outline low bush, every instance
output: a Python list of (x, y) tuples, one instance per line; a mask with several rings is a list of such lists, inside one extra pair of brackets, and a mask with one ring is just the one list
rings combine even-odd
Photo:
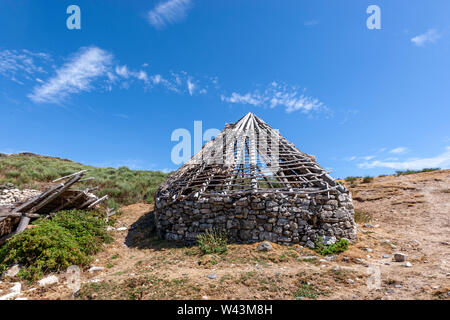
[(404, 175), (414, 174), (426, 172), (430, 172), (434, 171), (441, 170), (440, 168), (425, 168), (421, 170), (412, 170), (396, 171), (396, 174), (397, 176)]
[(362, 183), (370, 183), (374, 181), (374, 178), (370, 176), (367, 176), (363, 178)]
[(197, 236), (197, 240), (200, 250), (203, 254), (221, 254), (227, 252), (228, 236), (225, 230), (219, 229), (211, 229)]
[(32, 280), (38, 279), (47, 272), (64, 270), (71, 265), (75, 265), (84, 266), (89, 264), (91, 260), (91, 255), (100, 251), (104, 242), (110, 242), (111, 238), (106, 231), (106, 223), (94, 215), (96, 213), (73, 210), (74, 211), (61, 211), (54, 219), (40, 219), (35, 222), (34, 226), (11, 238), (0, 248), (0, 270), (4, 270), (7, 266), (18, 263), (23, 266), (19, 274), (23, 279)]
[(362, 177), (356, 176), (348, 176), (350, 177), (346, 177), (345, 180), (346, 181), (352, 183), (356, 182), (357, 180), (361, 178)]
[(320, 236), (319, 239), (315, 244), (315, 246), (314, 250), (318, 253), (322, 255), (329, 255), (343, 252), (347, 250), (349, 246), (349, 242), (345, 239), (341, 239), (336, 242), (336, 243), (329, 245), (327, 245), (323, 244), (322, 239)]

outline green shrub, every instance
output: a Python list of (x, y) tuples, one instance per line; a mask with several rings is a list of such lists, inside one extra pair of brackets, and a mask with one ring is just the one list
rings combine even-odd
[(73, 210), (75, 211), (61, 211), (54, 219), (41, 219), (37, 220), (34, 227), (26, 230), (21, 233), (10, 238), (0, 249), (0, 269), (4, 270), (7, 266), (18, 263), (22, 265), (23, 267), (19, 275), (24, 279), (35, 280), (39, 278), (47, 272), (54, 271), (59, 271), (65, 269), (71, 265), (78, 265), (82, 266), (90, 264), (91, 259), (91, 255), (101, 250), (103, 242), (109, 242), (111, 239), (106, 231), (106, 225), (103, 220), (95, 217), (93, 213)]
[(108, 243), (112, 241), (112, 239), (109, 235), (106, 230), (107, 225), (105, 221), (95, 216), (97, 212), (88, 212), (80, 210), (72, 210), (70, 211), (63, 211), (58, 213), (52, 220), (52, 222), (67, 229), (75, 238), (76, 241), (83, 247), (85, 252), (92, 254), (98, 252), (101, 248), (103, 242)]
[(373, 182), (374, 178), (370, 176), (367, 176), (363, 178), (362, 183), (369, 183)]
[(227, 251), (228, 237), (227, 233), (221, 229), (211, 229), (205, 231), (207, 232), (198, 235), (197, 240), (200, 250), (204, 254), (221, 254)]
[(319, 239), (315, 244), (315, 246), (314, 250), (318, 253), (322, 255), (329, 255), (346, 251), (348, 248), (349, 244), (348, 240), (344, 239), (339, 239), (336, 243), (329, 245), (324, 245), (322, 241), (322, 237), (319, 237)]
[(426, 172), (430, 172), (434, 171), (441, 170), (440, 168), (425, 168), (421, 170), (412, 170), (396, 171), (396, 174), (397, 176), (404, 175), (414, 174)]
[(345, 181), (352, 183), (356, 182), (357, 180), (361, 178), (362, 177), (356, 176), (350, 176), (346, 178), (345, 177)]

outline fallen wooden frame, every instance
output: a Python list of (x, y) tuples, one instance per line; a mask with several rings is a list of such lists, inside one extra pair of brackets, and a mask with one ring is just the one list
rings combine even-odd
[[(31, 221), (31, 220), (45, 216), (54, 216), (57, 212), (62, 210), (83, 209), (91, 210), (108, 199), (107, 195), (100, 198), (89, 192), (96, 190), (98, 188), (90, 188), (83, 190), (79, 190), (69, 189), (78, 182), (90, 180), (92, 178), (82, 179), (87, 170), (83, 170), (60, 178), (53, 181), (59, 183), (49, 188), (37, 196), (23, 203), (17, 203), (10, 206), (0, 207), (0, 245), (4, 243), (8, 238), (25, 230)], [(66, 180), (65, 183), (60, 181)], [(4, 224), (12, 224), (7, 226)]]

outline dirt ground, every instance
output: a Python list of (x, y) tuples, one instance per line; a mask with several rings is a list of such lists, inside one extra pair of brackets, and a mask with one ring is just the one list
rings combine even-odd
[[(105, 267), (102, 271), (91, 273), (86, 269), (81, 272), (82, 288), (75, 298), (65, 284), (65, 273), (59, 273), (60, 283), (44, 289), (34, 284), (22, 283), (23, 297), (32, 299), (274, 299), (450, 299), (450, 169), (432, 172), (399, 176), (375, 177), (373, 182), (362, 183), (361, 179), (351, 184), (345, 182), (352, 192), (358, 219), (358, 240), (346, 251), (338, 255), (325, 257), (318, 256), (315, 252), (297, 245), (289, 247), (274, 244), (273, 250), (261, 253), (256, 249), (258, 244), (244, 245), (231, 244), (227, 253), (220, 255), (201, 255), (197, 247), (177, 247), (164, 241), (158, 240), (152, 231), (151, 205), (140, 203), (121, 208), (123, 213), (118, 217), (113, 232), (114, 242), (105, 246), (105, 250), (94, 257), (93, 266)], [(406, 254), (412, 266), (407, 267), (405, 262), (393, 262), (393, 255), (396, 251)], [(3, 280), (0, 289), (5, 293), (11, 284)], [(116, 229), (121, 227), (128, 227), (123, 232)]]

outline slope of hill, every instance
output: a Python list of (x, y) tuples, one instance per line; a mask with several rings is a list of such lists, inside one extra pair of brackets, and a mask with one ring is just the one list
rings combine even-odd
[(100, 167), (88, 166), (65, 159), (43, 156), (30, 153), (20, 153), (22, 154), (0, 155), (0, 185), (7, 183), (12, 183), (21, 189), (27, 188), (32, 189), (43, 189), (54, 179), (82, 170), (88, 170), (86, 177), (92, 177), (96, 178), (79, 184), (82, 188), (98, 186), (97, 196), (109, 195), (110, 199), (108, 205), (112, 207), (130, 204), (142, 201), (152, 203), (154, 194), (159, 186), (166, 178), (168, 174), (158, 171), (153, 171), (131, 170), (126, 167), (121, 167), (117, 169), (108, 167)]

